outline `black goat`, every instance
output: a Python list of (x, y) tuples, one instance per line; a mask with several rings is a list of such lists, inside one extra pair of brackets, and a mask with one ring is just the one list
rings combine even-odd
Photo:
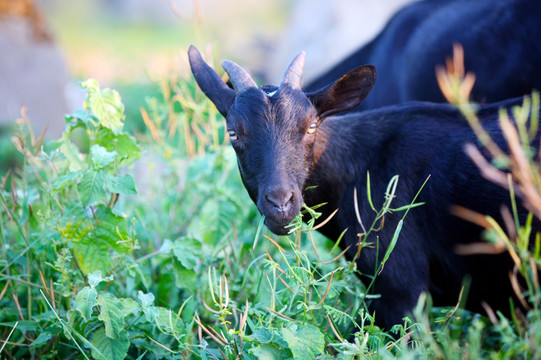
[[(353, 191), (356, 187), (360, 217), (365, 224), (373, 222), (375, 214), (366, 201), (366, 172), (370, 172), (373, 204), (377, 207), (384, 203), (385, 186), (396, 173), (401, 177), (393, 204), (400, 206), (409, 204), (430, 173), (431, 178), (417, 200), (425, 203), (408, 214), (395, 248), (375, 284), (374, 291), (382, 297), (371, 304), (379, 324), (388, 328), (402, 319), (415, 305), (421, 292), (430, 291), (436, 305), (455, 305), (464, 277), (472, 277), (467, 307), (475, 311), (482, 311), (480, 303), (484, 301), (496, 309), (509, 309), (508, 300), (512, 293), (507, 274), (512, 265), (508, 255), (459, 256), (454, 251), (456, 244), (467, 244), (480, 241), (481, 229), (450, 214), (450, 206), (457, 205), (499, 218), (500, 206), (509, 202), (509, 194), (499, 187), (482, 179), (477, 168), (464, 153), (463, 147), (466, 142), (476, 143), (476, 138), (467, 123), (451, 105), (415, 103), (370, 111), (336, 116), (331, 115), (354, 108), (364, 100), (374, 84), (376, 76), (374, 66), (364, 66), (348, 72), (332, 84), (314, 93), (304, 93), (300, 86), (304, 63), (304, 52), (296, 57), (286, 71), (279, 86), (258, 87), (249, 75), (237, 65), (228, 61), (222, 62), (235, 89), (230, 88), (202, 59), (196, 48), (190, 47), (189, 58), (193, 74), (200, 87), (225, 117), (232, 145), (236, 152), (241, 176), (249, 194), (262, 214), (269, 229), (276, 234), (287, 234), (286, 227), (299, 212), (304, 201), (308, 206), (325, 203), (322, 219), (338, 208), (338, 213), (319, 231), (335, 241), (344, 229), (348, 229), (341, 243), (342, 248), (350, 247), (346, 254), (351, 260), (357, 252), (358, 235), (364, 231), (355, 216)], [(362, 274), (373, 275), (376, 262), (380, 262), (402, 214), (394, 213), (386, 217), (384, 228), (375, 234), (379, 237), (379, 259), (374, 248), (364, 248), (356, 262)], [(493, 135), (497, 143), (505, 144), (497, 123), (499, 105), (509, 107), (520, 102), (516, 100), (496, 105), (481, 107), (479, 115), (488, 132)], [(362, 241), (376, 242), (375, 235)]]
[(411, 4), (396, 13), (377, 37), (308, 85), (305, 90), (312, 91), (328, 84), (355, 67), (366, 64), (373, 64), (378, 70), (378, 81), (367, 100), (361, 105), (359, 109), (371, 109), (413, 100), (444, 102), (435, 77), (435, 66), (445, 63), (445, 59), (452, 55), (453, 44), (458, 43), (463, 46), (465, 55), (465, 68), (476, 74), (476, 86), (471, 94), (474, 101), (489, 103), (520, 96), (531, 93), (533, 89), (541, 89), (541, 47), (537, 44), (541, 36), (541, 1), (523, 0), (426, 0)]

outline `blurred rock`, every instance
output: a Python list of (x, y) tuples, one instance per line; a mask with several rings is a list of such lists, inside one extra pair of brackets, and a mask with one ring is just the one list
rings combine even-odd
[(5, 124), (11, 122), (20, 117), (22, 107), (26, 108), (28, 117), (38, 135), (48, 125), (47, 135), (56, 136), (60, 134), (64, 128), (64, 122), (63, 117), (68, 110), (65, 98), (65, 91), (68, 80), (68, 75), (62, 54), (47, 31), (38, 9), (31, 0), (16, 1), (10, 0), (0, 0), (0, 55), (0, 111), (0, 124)]
[(412, 0), (343, 0), (339, 1), (317, 0), (298, 0), (292, 8), (288, 23), (281, 36), (277, 40), (272, 51), (268, 52), (268, 60), (266, 64), (265, 80), (270, 83), (275, 83), (280, 80), (283, 72), (293, 57), (303, 49), (307, 52), (304, 80), (305, 84), (320, 74), (372, 39), (379, 32), (394, 13)]

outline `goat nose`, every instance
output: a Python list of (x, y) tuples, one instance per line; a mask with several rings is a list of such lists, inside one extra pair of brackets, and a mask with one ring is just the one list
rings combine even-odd
[(277, 210), (284, 213), (288, 211), (291, 207), (293, 201), (294, 191), (283, 188), (275, 188), (268, 191), (265, 196), (266, 200)]

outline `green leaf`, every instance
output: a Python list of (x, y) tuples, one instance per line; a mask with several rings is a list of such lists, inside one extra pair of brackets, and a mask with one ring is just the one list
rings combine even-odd
[(112, 193), (117, 193), (125, 195), (132, 195), (137, 194), (133, 177), (129, 173), (122, 176), (116, 176), (109, 173), (106, 173), (104, 177), (106, 189)]
[(71, 171), (55, 180), (52, 185), (52, 190), (54, 190), (58, 191), (62, 190), (70, 185), (75, 184), (75, 180), (85, 171), (80, 170), (78, 171)]
[(117, 251), (124, 254), (128, 254), (128, 252), (131, 248), (129, 244), (128, 245), (131, 236), (128, 230), (130, 223), (127, 219), (122, 216), (113, 213), (111, 209), (104, 205), (98, 205), (95, 209), (96, 218), (100, 221), (98, 224), (94, 218), (94, 232), (88, 235), (88, 237), (84, 240), (90, 242), (98, 240), (105, 242)]
[(92, 357), (96, 359), (103, 360), (121, 360), (126, 357), (130, 342), (126, 331), (122, 331), (119, 335), (117, 339), (113, 339), (107, 336), (106, 332), (103, 328), (99, 328), (94, 334), (92, 339), (92, 343), (96, 349), (98, 349), (100, 353), (99, 353), (94, 349), (92, 349)]
[(155, 298), (153, 294), (151, 293), (145, 294), (141, 291), (138, 291), (138, 297), (141, 303), (141, 306), (147, 320), (150, 321), (154, 321), (157, 316), (159, 315), (158, 311), (153, 305)]
[(175, 278), (175, 286), (181, 289), (187, 289), (191, 292), (195, 292), (199, 284), (199, 279), (198, 274), (195, 270), (186, 269), (180, 262), (176, 261), (172, 263), (173, 271)]
[(25, 332), (32, 332), (39, 331), (41, 328), (37, 322), (36, 321), (24, 320), (17, 320), (19, 321), (5, 322), (0, 323), (0, 326), (4, 326), (12, 328), (16, 328), (18, 331)]
[(141, 151), (135, 139), (131, 136), (127, 134), (115, 134), (109, 129), (101, 128), (96, 139), (96, 143), (102, 146), (109, 151), (116, 151), (117, 155), (116, 162), (121, 166), (127, 165), (133, 161), (140, 158)]
[(400, 212), (405, 210), (409, 210), (417, 207), (422, 206), (426, 204), (425, 202), (422, 202), (418, 203), (414, 203), (407, 205), (402, 206), (397, 208), (392, 209), (392, 212)]
[(72, 129), (80, 125), (86, 127), (90, 124), (94, 125), (94, 120), (95, 120), (93, 116), (83, 109), (77, 109), (73, 114), (65, 115), (64, 119), (67, 124), (71, 126), (69, 127)]
[(90, 90), (92, 92), (100, 91), (99, 90), (99, 83), (94, 79), (88, 79), (85, 81), (81, 82), (81, 86), (82, 88)]
[(129, 222), (123, 217), (115, 214), (107, 207), (103, 205), (98, 205), (94, 209), (95, 218), (83, 218), (61, 230), (62, 235), (68, 238), (72, 243), (75, 255), (83, 272), (87, 274), (100, 270), (104, 273), (110, 272), (112, 265), (112, 254), (116, 253), (123, 254), (128, 254), (132, 249), (129, 241), (131, 237), (128, 231)]
[(384, 266), (391, 254), (395, 247), (403, 225), (403, 220), (401, 219), (398, 224), (396, 228), (391, 241), (385, 253), (384, 257), (381, 262), (380, 266), (381, 268), (379, 272), (383, 271)]
[(141, 302), (142, 306), (145, 307), (152, 306), (154, 302), (155, 298), (153, 294), (151, 293), (146, 294), (139, 290), (138, 293), (138, 297)]
[(111, 248), (108, 244), (98, 239), (95, 243), (89, 242), (89, 237), (85, 237), (84, 241), (76, 243), (74, 247), (74, 252), (82, 271), (87, 274), (97, 270), (109, 271), (113, 265), (110, 252)]
[(309, 324), (299, 327), (298, 331), (292, 327), (293, 328), (282, 328), (282, 336), (287, 343), (293, 355), (293, 358), (299, 360), (315, 360), (317, 356), (323, 353), (325, 345), (324, 336), (318, 328)]
[(91, 287), (84, 287), (77, 295), (74, 300), (73, 304), (73, 308), (80, 313), (85, 321), (89, 321), (91, 317), (93, 309), (97, 304), (97, 292), (95, 288)]
[(88, 89), (87, 98), (87, 105), (90, 110), (97, 118), (101, 126), (111, 129), (115, 134), (122, 131), (124, 115), (124, 106), (118, 92), (110, 89), (105, 89), (101, 90), (97, 81), (92, 79), (89, 79), (81, 84), (82, 87)]
[(186, 333), (186, 329), (182, 320), (176, 313), (168, 309), (161, 307), (154, 307), (155, 310), (156, 308), (157, 314), (155, 317), (155, 323), (161, 330), (163, 332), (167, 334), (175, 334), (176, 337), (183, 337)]
[(368, 171), (367, 174), (367, 181), (366, 185), (367, 189), (367, 199), (369, 204), (373, 211), (377, 213), (377, 211), (373, 203), (371, 194), (370, 175)]
[(115, 276), (111, 275), (104, 278), (102, 275), (102, 271), (101, 270), (97, 270), (92, 273), (88, 275), (88, 279), (89, 285), (93, 288), (97, 286), (102, 282), (108, 282), (113, 280)]
[(283, 349), (280, 350), (275, 347), (271, 345), (262, 345), (262, 346), (249, 349), (249, 352), (260, 360), (278, 360), (290, 358), (292, 354), (289, 354)]
[(147, 352), (147, 350), (146, 350), (135, 360), (143, 360)]
[[(59, 149), (60, 149), (61, 153), (65, 156), (68, 161), (69, 165), (69, 170), (73, 172), (76, 171), (81, 170), (85, 167), (81, 159), (81, 155), (78, 149), (72, 142), (65, 138), (62, 144)], [(63, 135), (66, 136), (68, 135)]]
[(69, 205), (64, 212), (57, 230), (62, 242), (69, 244), (81, 269), (86, 275), (100, 269), (104, 275), (111, 272), (112, 263), (117, 256), (130, 254), (133, 249), (133, 225), (131, 221), (119, 215), (113, 213), (111, 209), (104, 205), (98, 205), (93, 208), (93, 212), (86, 212), (82, 205)]
[(53, 336), (50, 332), (46, 331), (41, 333), (40, 333), (38, 337), (34, 340), (30, 346), (32, 348), (38, 347), (40, 345), (48, 342)]
[(259, 342), (263, 344), (271, 342), (271, 341), (273, 337), (273, 333), (269, 330), (265, 328), (257, 328), (259, 329), (255, 330), (253, 335), (257, 340)]
[(184, 237), (175, 241), (172, 247), (173, 253), (177, 259), (181, 262), (182, 266), (190, 270), (195, 268), (201, 256), (202, 250), (201, 242), (196, 239), (188, 237)]
[(106, 194), (104, 187), (104, 180), (102, 171), (91, 170), (84, 173), (77, 187), (81, 200), (85, 206), (94, 203), (103, 198)]
[(120, 334), (123, 330), (124, 309), (121, 302), (113, 295), (107, 292), (103, 292), (98, 295), (97, 300), (100, 309), (100, 313), (98, 319), (104, 323), (106, 336), (112, 339), (119, 339)]
[(108, 151), (103, 147), (99, 145), (93, 145), (90, 150), (91, 158), (94, 164), (95, 168), (100, 169), (113, 162), (116, 156), (116, 151)]
[(129, 315), (133, 314), (137, 315), (140, 313), (141, 309), (141, 305), (136, 301), (132, 299), (128, 298), (122, 298), (120, 299), (119, 299), (122, 305), (123, 309), (123, 316), (124, 318)]

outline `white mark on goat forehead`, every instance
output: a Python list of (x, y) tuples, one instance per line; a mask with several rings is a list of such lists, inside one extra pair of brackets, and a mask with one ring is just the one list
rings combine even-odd
[(272, 97), (276, 94), (277, 90), (277, 89), (273, 91), (265, 91), (265, 93), (268, 97)]

